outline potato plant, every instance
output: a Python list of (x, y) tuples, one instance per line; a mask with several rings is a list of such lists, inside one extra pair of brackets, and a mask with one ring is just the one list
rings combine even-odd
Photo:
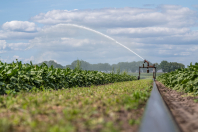
[(185, 68), (179, 69), (173, 72), (163, 74), (156, 79), (158, 80), (164, 84), (168, 87), (172, 88), (176, 90), (182, 90), (186, 92), (186, 93), (190, 93), (193, 92), (194, 94), (198, 94), (198, 63), (195, 63), (195, 65), (192, 65), (192, 62), (189, 67), (188, 65), (188, 68)]
[(44, 63), (40, 66), (31, 64), (21, 64), (23, 63), (18, 61), (10, 64), (0, 62), (0, 94), (6, 94), (15, 93), (21, 91), (33, 91), (39, 89), (43, 90), (48, 89), (58, 89), (75, 87), (79, 87), (95, 85), (99, 85), (117, 82), (128, 81), (134, 80), (137, 78), (135, 76), (131, 76), (124, 73), (122, 74), (106, 73), (95, 71), (79, 70), (81, 69), (77, 68), (73, 70), (69, 68), (63, 69), (58, 68), (54, 68), (53, 66), (49, 67)]

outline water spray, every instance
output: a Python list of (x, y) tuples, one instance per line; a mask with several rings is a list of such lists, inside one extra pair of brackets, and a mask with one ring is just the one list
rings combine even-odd
[[(80, 28), (93, 32), (105, 37), (113, 41), (126, 49), (133, 53), (137, 56), (143, 60), (145, 59), (139, 55), (132, 50), (130, 49), (124, 45), (120, 43), (114, 39), (110, 37), (109, 36), (102, 33), (93, 29), (86, 27), (74, 24), (58, 24), (61, 25), (65, 26), (63, 25), (76, 27)], [(28, 50), (34, 47), (35, 46), (31, 46), (27, 48), (24, 50)]]
[(120, 45), (126, 49), (133, 53), (140, 58), (144, 60), (144, 58), (143, 58), (133, 51), (124, 45), (120, 43), (114, 39), (102, 33), (97, 31), (90, 28), (89, 28), (82, 26), (74, 24), (59, 24), (62, 25), (66, 25), (80, 28), (88, 30), (103, 36), (111, 40)]

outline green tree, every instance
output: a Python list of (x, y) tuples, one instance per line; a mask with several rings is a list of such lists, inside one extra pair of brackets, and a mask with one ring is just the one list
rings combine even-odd
[(161, 68), (160, 64), (156, 63), (154, 63), (156, 68), (156, 71), (161, 69)]
[(75, 69), (77, 70), (81, 70), (81, 61), (79, 60), (77, 60), (77, 63)]
[(120, 67), (118, 67), (117, 72), (118, 76), (120, 73)]
[(177, 70), (175, 69), (185, 68), (185, 65), (184, 65), (180, 63), (174, 62), (163, 61), (161, 62), (159, 67), (161, 68), (163, 72), (169, 72)]
[(169, 68), (170, 66), (168, 61), (163, 60), (160, 64), (161, 67), (163, 72), (169, 72)]

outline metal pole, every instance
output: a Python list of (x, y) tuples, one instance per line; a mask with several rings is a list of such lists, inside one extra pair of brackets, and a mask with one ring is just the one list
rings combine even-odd
[(153, 66), (153, 79), (155, 79), (155, 68)]
[(177, 125), (174, 119), (171, 114), (170, 110), (169, 110), (160, 94), (154, 80), (153, 85), (153, 87), (150, 98), (149, 99), (147, 103), (143, 118), (140, 127), (139, 132), (179, 132), (181, 131), (179, 127)]
[(139, 69), (139, 74), (138, 81), (140, 78), (140, 66)]

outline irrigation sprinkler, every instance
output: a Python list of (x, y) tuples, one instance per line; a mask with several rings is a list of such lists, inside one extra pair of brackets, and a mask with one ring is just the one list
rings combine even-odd
[[(147, 68), (147, 73), (149, 73), (149, 68), (153, 68), (153, 79), (156, 79), (156, 68), (154, 63), (153, 66), (150, 66), (148, 61), (146, 60), (145, 59), (142, 67), (140, 65), (139, 68), (139, 72), (138, 81), (140, 78), (140, 69), (143, 68)], [(144, 63), (147, 63), (147, 66), (144, 66)]]

